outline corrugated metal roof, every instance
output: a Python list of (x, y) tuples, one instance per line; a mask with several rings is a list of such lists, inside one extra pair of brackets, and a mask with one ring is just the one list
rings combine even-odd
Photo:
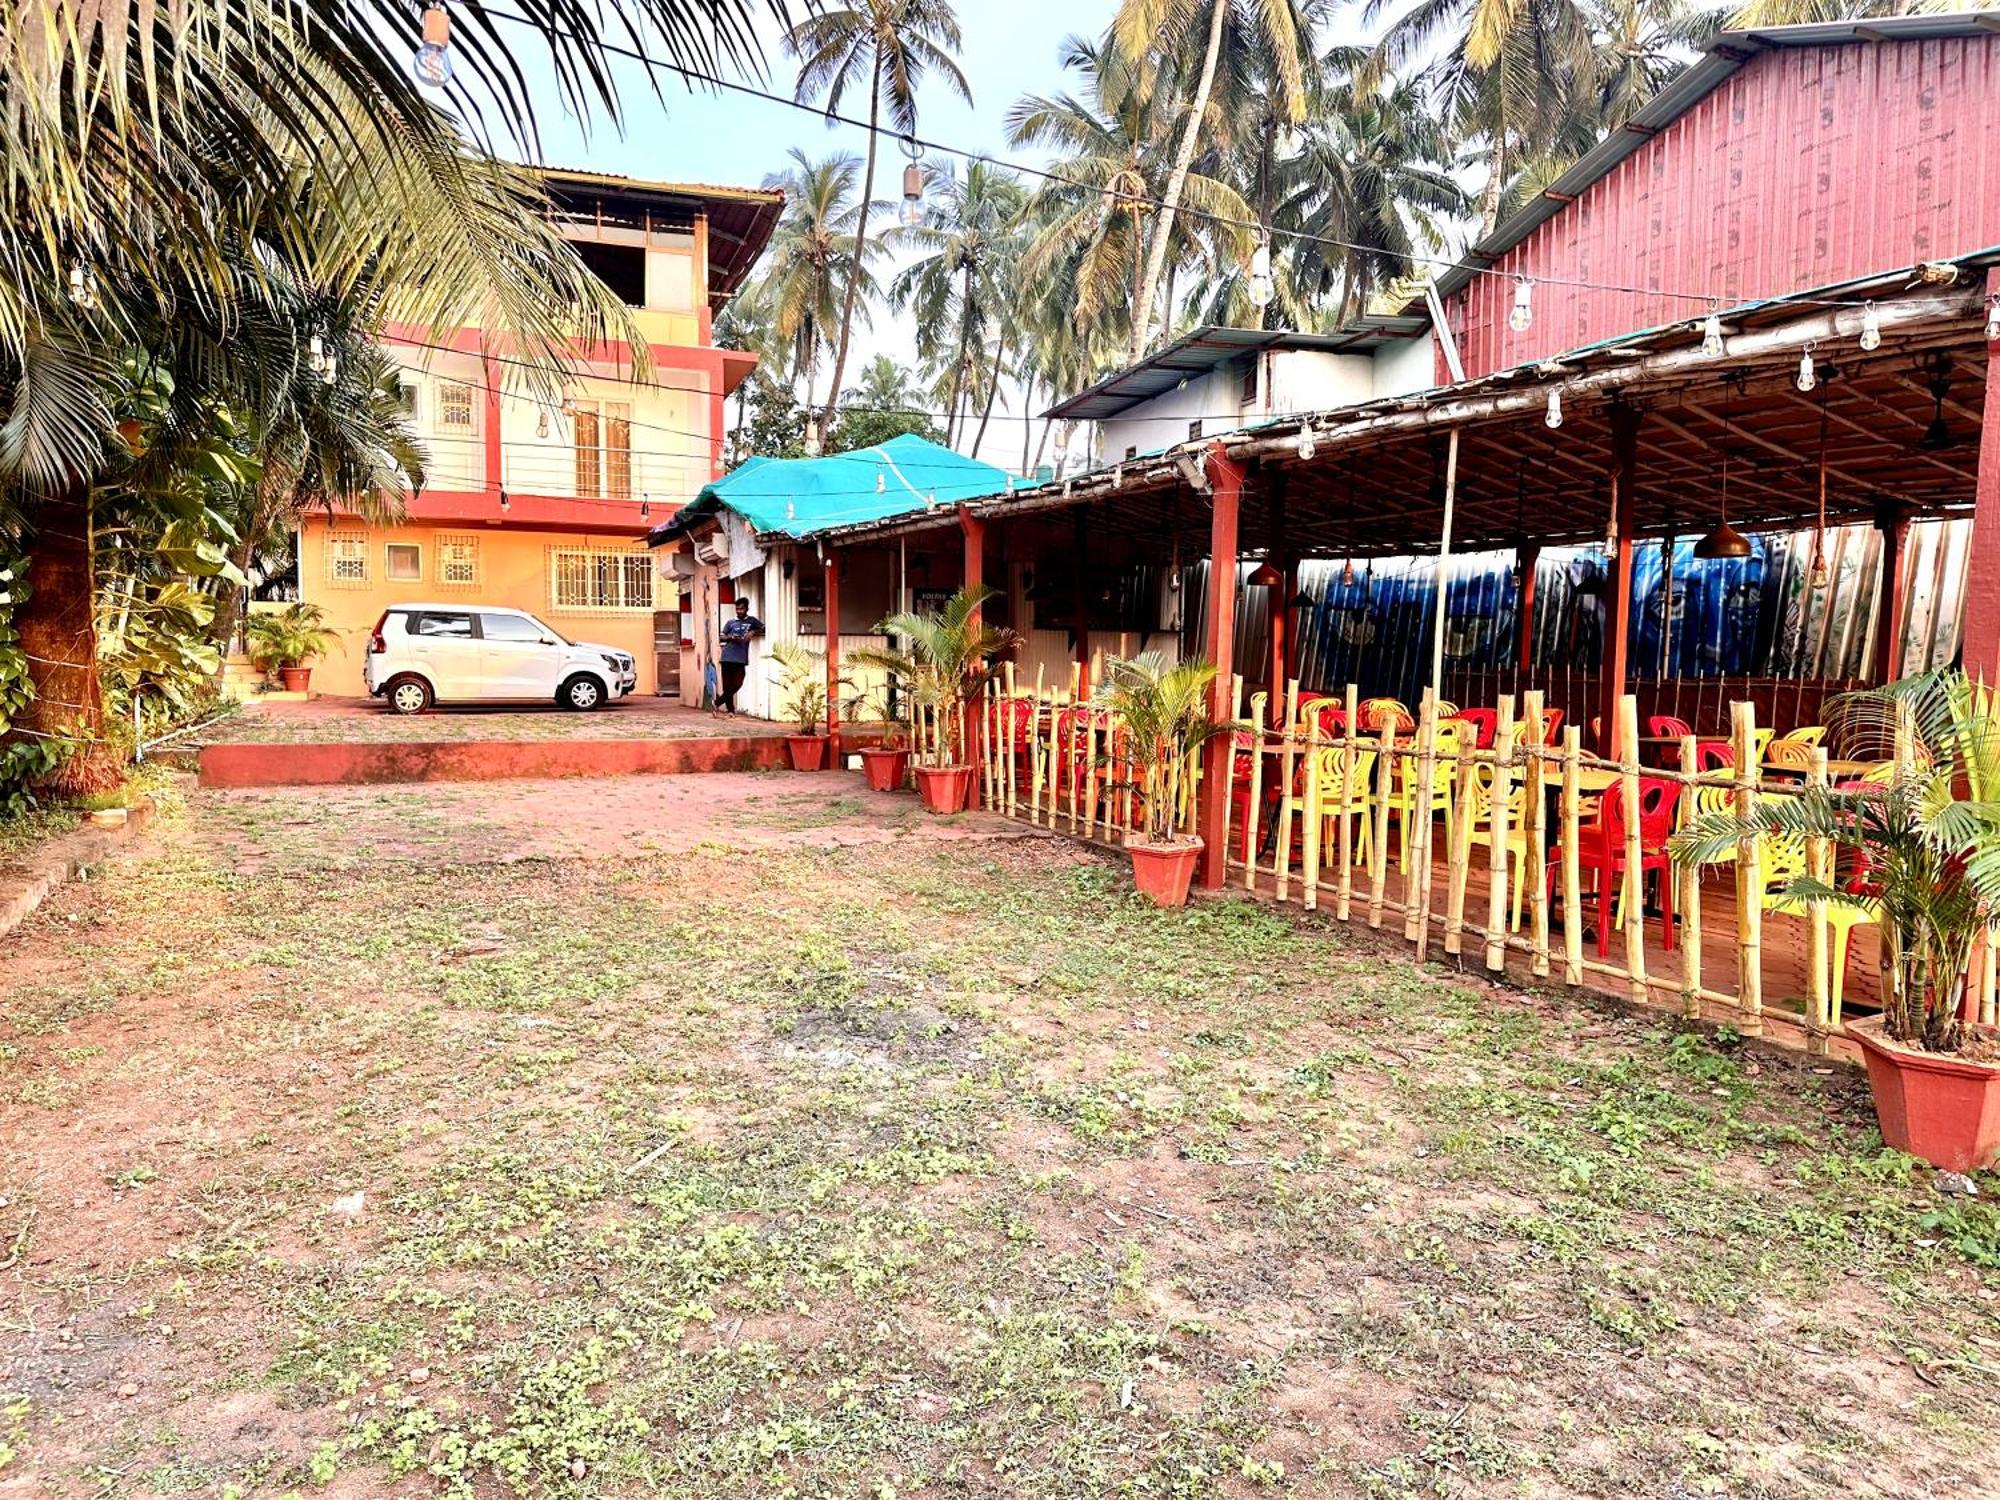
[(1428, 319), (1400, 314), (1362, 316), (1330, 334), (1213, 326), (1200, 327), (1135, 364), (1113, 373), (1044, 413), (1044, 419), (1093, 420), (1112, 417), (1245, 354), (1274, 350), (1306, 350), (1335, 353), (1359, 352), (1393, 339), (1411, 336), (1428, 326)]
[[(1469, 249), (1460, 261), (1437, 279), (1439, 297), (1451, 297), (1617, 166), (1759, 54), (1778, 49), (1964, 37), (2000, 32), (2000, 13), (1945, 13), (1722, 32), (1707, 52), (1665, 86), (1621, 128), (1610, 133), (1530, 202)], [(1405, 305), (1405, 314), (1417, 315), (1425, 305), (1420, 297)]]
[(781, 190), (651, 180), (574, 168), (537, 166), (532, 169), (556, 197), (596, 193), (636, 205), (655, 204), (702, 212), (707, 219), (710, 306), (718, 308), (738, 289), (761, 254), (779, 220), (785, 200)]

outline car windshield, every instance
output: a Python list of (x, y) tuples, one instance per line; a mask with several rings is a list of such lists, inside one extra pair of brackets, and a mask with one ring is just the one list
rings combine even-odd
[(550, 637), (560, 645), (569, 646), (575, 644), (560, 632), (549, 626), (537, 617), (523, 613), (522, 617), (531, 623), (546, 635)]

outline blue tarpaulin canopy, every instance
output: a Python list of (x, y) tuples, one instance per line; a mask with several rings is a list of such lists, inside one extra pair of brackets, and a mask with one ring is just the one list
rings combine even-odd
[(1008, 472), (913, 435), (902, 435), (878, 445), (814, 459), (751, 458), (701, 490), (695, 499), (647, 536), (654, 547), (682, 536), (692, 523), (725, 507), (742, 517), (756, 532), (802, 539), (829, 528), (880, 519), (1000, 493), (1008, 485)]

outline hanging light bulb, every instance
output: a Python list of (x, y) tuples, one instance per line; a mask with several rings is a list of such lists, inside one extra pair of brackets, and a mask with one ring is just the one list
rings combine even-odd
[(322, 383), (328, 386), (335, 384), (337, 380), (339, 367), (337, 358), (328, 354), (320, 364), (319, 372)]
[(886, 477), (882, 472), (878, 470), (876, 477), (875, 493), (881, 494), (886, 492)]
[(1246, 287), (1246, 294), (1252, 305), (1261, 309), (1269, 305), (1274, 295), (1271, 255), (1268, 242), (1261, 242), (1253, 252)]
[(1545, 415), (1545, 425), (1551, 429), (1557, 429), (1563, 425), (1564, 417), (1561, 401), (1560, 388), (1553, 388), (1549, 391)]
[(1810, 586), (1815, 592), (1825, 591), (1829, 587), (1830, 577), (1822, 542), (1816, 538), (1815, 547), (1815, 555), (1809, 578)]
[(1718, 309), (1712, 307), (1707, 316), (1703, 326), (1702, 351), (1705, 356), (1713, 358), (1722, 356), (1725, 352), (1725, 346), (1721, 320)]
[(803, 443), (804, 451), (807, 457), (816, 458), (821, 455), (822, 449), (819, 421), (816, 415), (806, 419)]
[(2000, 341), (2000, 294), (1994, 294), (1988, 298), (1985, 334), (1989, 342)]
[(1510, 328), (1517, 333), (1528, 331), (1532, 323), (1532, 280), (1524, 276), (1517, 278), (1514, 299), (1508, 320)]
[(903, 175), (903, 190), (899, 216), (902, 226), (913, 228), (921, 225), (924, 215), (924, 186), (922, 170), (919, 165), (922, 149), (913, 136), (904, 136), (900, 144), (908, 160)]
[(1862, 351), (1871, 352), (1881, 347), (1882, 338), (1879, 317), (1874, 302), (1864, 304), (1862, 326), (1858, 342)]
[(650, 502), (649, 498), (642, 498), (640, 513), (640, 519), (645, 520), (650, 518)]
[(323, 368), (325, 359), (325, 351), (323, 342), (320, 334), (314, 333), (310, 336), (308, 345), (309, 363), (316, 372)]
[(1343, 587), (1352, 587), (1356, 581), (1356, 575), (1350, 556), (1345, 560), (1343, 570), (1340, 576), (1340, 580)]
[(1316, 454), (1316, 444), (1312, 424), (1308, 421), (1302, 425), (1298, 443), (1298, 456), (1303, 461), (1312, 461)]
[(510, 499), (507, 491), (503, 489), (499, 491), (499, 508), (504, 513), (510, 511)]
[(546, 407), (539, 409), (536, 427), (536, 434), (538, 438), (545, 438), (549, 437), (550, 425), (549, 413)]
[(83, 310), (90, 310), (97, 305), (94, 274), (80, 259), (72, 262), (69, 281), (69, 297), (73, 304)]
[(448, 13), (442, 3), (433, 3), (424, 10), (421, 23), (421, 44), (414, 58), (413, 69), (418, 83), (436, 89), (443, 89), (452, 82), (453, 66), (450, 53), (450, 23)]
[(1808, 344), (1802, 354), (1798, 367), (1795, 382), (1796, 388), (1802, 393), (1810, 392), (1817, 386), (1817, 378), (1812, 353), (1812, 346)]
[(1121, 490), (1124, 482), (1124, 469), (1122, 465), (1114, 468), (1112, 476), (1112, 488)]

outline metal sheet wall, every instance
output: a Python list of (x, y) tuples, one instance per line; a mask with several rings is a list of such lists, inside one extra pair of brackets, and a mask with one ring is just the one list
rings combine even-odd
[[(1477, 376), (1636, 330), (1704, 315), (1709, 295), (1732, 305), (1986, 248), (2000, 239), (2000, 39), (1989, 37), (1791, 48), (1760, 54), (1495, 263), (1504, 276), (1477, 277), (1451, 308), (1467, 375)], [(1536, 278), (1533, 324), (1517, 334), (1507, 324), (1517, 274)]]

